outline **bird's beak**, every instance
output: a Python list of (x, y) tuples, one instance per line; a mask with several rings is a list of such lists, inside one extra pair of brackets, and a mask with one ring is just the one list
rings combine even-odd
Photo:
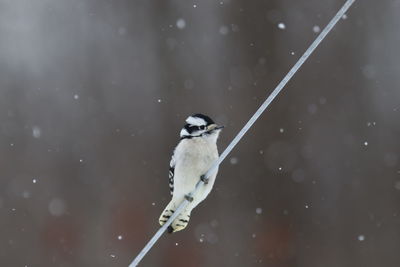
[(216, 124), (211, 124), (213, 125), (209, 125), (207, 130), (210, 131), (219, 130), (225, 127), (222, 125), (221, 126)]

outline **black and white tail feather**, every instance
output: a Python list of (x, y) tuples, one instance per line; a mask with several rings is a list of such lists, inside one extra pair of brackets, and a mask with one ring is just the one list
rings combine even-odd
[(172, 223), (167, 230), (171, 233), (182, 230), (186, 227), (189, 221), (191, 212), (199, 203), (205, 199), (210, 192), (214, 184), (217, 172), (209, 178), (208, 183), (193, 196), (188, 196), (202, 175), (206, 173), (213, 163), (218, 157), (218, 152), (216, 143), (222, 127), (215, 124), (213, 120), (207, 116), (200, 114), (195, 114), (186, 118), (186, 123), (180, 133), (181, 139), (175, 149), (170, 162), (169, 175), (169, 186), (172, 197), (172, 199), (162, 213), (159, 219), (160, 226), (166, 223), (181, 202), (186, 198), (191, 201), (186, 208)]
[(174, 156), (173, 154), (170, 162), (169, 173), (169, 182), (170, 194), (173, 195), (174, 187), (174, 179), (175, 163)]

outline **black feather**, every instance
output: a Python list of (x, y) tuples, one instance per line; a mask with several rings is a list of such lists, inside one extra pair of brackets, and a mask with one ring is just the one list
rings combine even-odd
[(191, 116), (194, 117), (195, 117), (203, 119), (207, 122), (207, 126), (208, 125), (214, 124), (214, 121), (209, 117), (205, 115), (201, 114), (195, 114)]
[(173, 154), (171, 161), (170, 160), (169, 175), (169, 183), (170, 193), (172, 196), (174, 189), (174, 177), (175, 163), (174, 156)]

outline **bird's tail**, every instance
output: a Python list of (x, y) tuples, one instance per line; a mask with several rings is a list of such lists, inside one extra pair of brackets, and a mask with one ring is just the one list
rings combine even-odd
[[(190, 217), (190, 210), (186, 209), (176, 218), (168, 228), (168, 232), (170, 233), (179, 231), (185, 229), (188, 224)], [(175, 205), (174, 201), (171, 200), (171, 201), (164, 210), (161, 215), (159, 219), (159, 222), (161, 226), (165, 224), (167, 221), (172, 215), (176, 209), (178, 205)]]
[(170, 217), (174, 212), (176, 208), (176, 207), (173, 201), (171, 200), (169, 204), (166, 207), (162, 213), (159, 219), (159, 222), (161, 226), (165, 224)]

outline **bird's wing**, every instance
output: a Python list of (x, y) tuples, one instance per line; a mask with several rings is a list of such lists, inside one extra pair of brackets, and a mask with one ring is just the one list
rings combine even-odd
[(173, 194), (174, 188), (174, 177), (175, 163), (175, 159), (173, 154), (170, 162), (169, 173), (169, 186), (171, 195)]

